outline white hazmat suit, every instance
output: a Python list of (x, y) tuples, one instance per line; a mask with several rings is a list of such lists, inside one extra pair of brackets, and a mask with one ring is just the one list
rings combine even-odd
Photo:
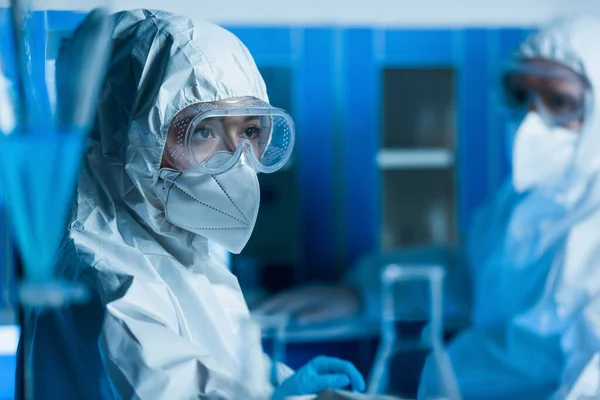
[[(147, 399), (249, 398), (249, 393), (269, 393), (272, 389), (268, 382), (248, 382), (235, 375), (241, 372), (238, 345), (246, 345), (244, 335), (238, 329), (240, 319), (249, 313), (237, 280), (224, 264), (210, 254), (207, 239), (174, 226), (166, 221), (163, 204), (155, 192), (168, 129), (176, 113), (193, 104), (249, 96), (268, 102), (265, 84), (248, 50), (234, 35), (215, 25), (157, 11), (135, 10), (116, 14), (113, 36), (113, 52), (98, 104), (98, 118), (78, 186), (73, 214), (59, 254), (58, 272), (75, 280), (90, 277), (107, 311), (100, 339), (100, 348), (108, 375), (121, 397)], [(280, 380), (290, 375), (292, 371), (281, 365)]]

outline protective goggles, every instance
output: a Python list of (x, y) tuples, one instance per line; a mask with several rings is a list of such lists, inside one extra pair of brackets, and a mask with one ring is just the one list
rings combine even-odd
[(250, 97), (215, 102), (194, 104), (181, 111), (173, 120), (170, 127), (165, 148), (166, 155), (174, 166), (181, 171), (192, 169), (202, 173), (214, 175), (222, 173), (232, 168), (241, 159), (258, 172), (271, 173), (281, 169), (291, 156), (295, 139), (295, 130), (292, 118), (285, 110), (275, 108), (266, 102)]
[(503, 75), (502, 84), (503, 101), (508, 108), (521, 114), (529, 110), (535, 110), (549, 126), (562, 126), (584, 117), (586, 104), (589, 100), (590, 87), (585, 78), (573, 71), (563, 66), (546, 63), (538, 63), (534, 61), (529, 61), (510, 66)]

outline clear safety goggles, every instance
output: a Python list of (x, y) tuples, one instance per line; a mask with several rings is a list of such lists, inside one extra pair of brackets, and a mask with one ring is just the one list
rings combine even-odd
[(271, 173), (281, 169), (289, 159), (292, 153), (295, 140), (295, 128), (291, 116), (285, 111), (256, 98), (246, 97), (215, 102), (194, 104), (181, 111), (173, 120), (169, 129), (165, 151), (170, 162), (178, 169), (182, 171), (193, 169), (199, 172), (214, 175), (225, 172), (238, 163), (241, 159), (258, 172)]
[(529, 110), (535, 110), (549, 126), (562, 126), (582, 118), (585, 113), (586, 102), (589, 101), (590, 87), (585, 78), (568, 68), (555, 64), (530, 61), (509, 66), (502, 77), (502, 85), (503, 101), (509, 109), (522, 115)]

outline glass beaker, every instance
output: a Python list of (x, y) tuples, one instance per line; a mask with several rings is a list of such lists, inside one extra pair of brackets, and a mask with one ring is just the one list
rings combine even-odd
[(273, 388), (279, 386), (286, 377), (285, 354), (286, 331), (289, 323), (289, 316), (283, 314), (269, 315), (255, 314), (250, 317), (241, 321), (239, 329), (238, 355), (239, 369), (237, 374), (238, 386), (238, 394), (235, 398), (254, 400), (267, 400), (271, 398)]
[[(371, 375), (368, 390), (369, 394), (384, 394), (402, 397), (407, 396), (397, 384), (403, 371), (394, 369), (395, 362), (399, 358), (406, 357), (410, 352), (426, 350), (429, 354), (430, 360), (434, 364), (431, 374), (426, 381), (422, 380), (418, 392), (418, 398), (429, 400), (437, 399), (460, 400), (460, 394), (449, 358), (443, 347), (443, 328), (442, 295), (444, 275), (444, 269), (440, 266), (404, 266), (393, 264), (386, 267), (382, 273), (382, 298), (381, 343)], [(410, 313), (402, 312), (403, 307), (402, 300), (403, 290), (409, 289), (409, 285), (413, 285), (418, 283), (425, 284), (424, 290), (428, 295), (421, 300), (427, 301), (429, 306), (428, 314), (426, 318), (429, 323), (424, 330), (425, 334), (416, 341), (404, 340), (397, 332), (397, 324), (410, 319)]]

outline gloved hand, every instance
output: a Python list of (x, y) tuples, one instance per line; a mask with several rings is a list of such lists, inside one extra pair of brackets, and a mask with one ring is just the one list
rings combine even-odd
[(272, 400), (282, 400), (289, 396), (296, 396), (313, 394), (317, 394), (328, 388), (336, 390), (352, 387), (353, 390), (361, 392), (365, 390), (365, 383), (364, 379), (360, 373), (352, 363), (339, 359), (330, 357), (320, 356), (312, 360), (285, 381), (275, 389)]
[(296, 288), (278, 295), (268, 300), (256, 309), (257, 313), (270, 314), (279, 313), (291, 315), (298, 324), (303, 325), (307, 325), (354, 317), (359, 313), (361, 305), (359, 296), (357, 290), (349, 286), (335, 285), (322, 285), (318, 286), (311, 286)]

